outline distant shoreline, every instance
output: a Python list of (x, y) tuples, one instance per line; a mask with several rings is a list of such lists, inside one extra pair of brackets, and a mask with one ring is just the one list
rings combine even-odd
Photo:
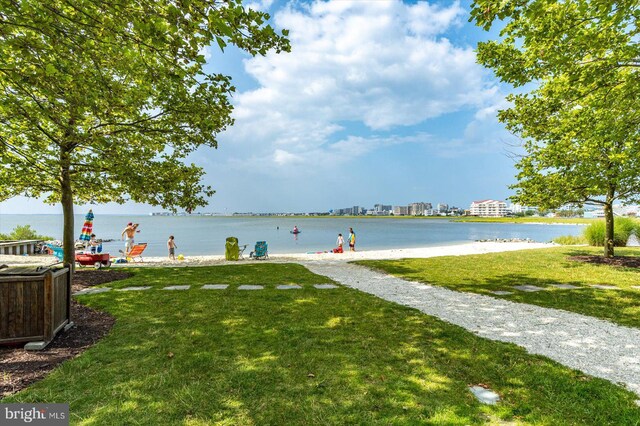
[[(232, 218), (255, 219), (274, 219), (293, 220), (300, 221), (308, 219), (360, 219), (364, 220), (381, 219), (414, 220), (439, 220), (451, 222), (470, 223), (494, 223), (538, 225), (587, 225), (596, 221), (605, 220), (601, 218), (576, 218), (518, 217), (484, 217), (462, 216), (398, 216), (388, 215), (384, 216), (362, 215), (357, 216), (347, 215), (290, 215), (223, 215), (219, 214), (207, 215), (172, 215), (164, 216), (158, 215), (154, 216), (147, 214), (132, 214), (108, 213), (101, 216), (136, 217), (143, 217), (156, 218), (160, 217), (181, 218)], [(62, 213), (36, 213), (30, 214), (0, 213), (0, 216), (62, 216)], [(73, 215), (83, 217), (85, 213), (79, 212)]]

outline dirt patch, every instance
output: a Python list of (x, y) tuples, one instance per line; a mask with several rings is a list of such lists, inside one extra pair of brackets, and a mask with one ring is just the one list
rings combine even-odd
[(608, 265), (612, 266), (632, 268), (640, 268), (640, 256), (618, 256), (610, 258), (606, 258), (602, 256), (594, 256), (584, 255), (582, 256), (575, 256), (569, 257), (569, 260), (587, 263), (596, 264)]
[(133, 275), (129, 272), (114, 270), (77, 269), (73, 279), (72, 288), (73, 292), (79, 291), (84, 288), (107, 283), (109, 282), (121, 280), (128, 278)]
[[(61, 363), (77, 356), (93, 345), (108, 333), (115, 322), (114, 318), (106, 313), (97, 311), (72, 300), (71, 317), (75, 325), (69, 330), (60, 332), (52, 342), (42, 351), (25, 351), (22, 344), (14, 346), (0, 346), (0, 399), (17, 392), (31, 384), (42, 379), (51, 371)], [(128, 272), (120, 271), (81, 270), (75, 274), (72, 288), (74, 292), (87, 287), (127, 278), (132, 275)]]

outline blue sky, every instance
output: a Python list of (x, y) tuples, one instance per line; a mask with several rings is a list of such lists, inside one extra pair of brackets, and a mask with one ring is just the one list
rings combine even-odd
[[(238, 212), (321, 211), (355, 205), (370, 207), (377, 203), (400, 205), (421, 201), (467, 207), (472, 200), (509, 197), (516, 172), (512, 160), (506, 154), (515, 140), (495, 118), (497, 110), (506, 106), (504, 99), (510, 88), (501, 85), (491, 72), (476, 64), (474, 50), (477, 42), (493, 36), (469, 23), (469, 3), (445, 1), (281, 1), (262, 0), (249, 2), (250, 7), (269, 11), (274, 27), (290, 29), (292, 53), (253, 58), (233, 48), (221, 53), (217, 47), (207, 48), (208, 71), (232, 75), (237, 91), (233, 97), (235, 126), (219, 135), (219, 149), (201, 150), (191, 159), (206, 169), (205, 182), (218, 191), (202, 211), (227, 213)], [(0, 204), (0, 213), (34, 213), (57, 213), (61, 208), (42, 205), (36, 201), (17, 198)], [(95, 213), (144, 213), (161, 210), (142, 204), (94, 206)]]

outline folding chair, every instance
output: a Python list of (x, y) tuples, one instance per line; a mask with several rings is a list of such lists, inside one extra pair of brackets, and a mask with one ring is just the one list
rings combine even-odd
[(143, 262), (142, 254), (146, 248), (147, 247), (147, 243), (142, 243), (138, 244), (135, 244), (128, 253), (124, 254), (126, 259), (130, 259), (135, 262)]
[(258, 241), (255, 246), (254, 251), (250, 253), (250, 258), (253, 258), (258, 260), (261, 259), (267, 259), (268, 257), (268, 245), (266, 241)]

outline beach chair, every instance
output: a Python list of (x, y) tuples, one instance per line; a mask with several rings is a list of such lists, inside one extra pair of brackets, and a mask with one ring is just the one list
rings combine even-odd
[(127, 260), (131, 259), (132, 261), (137, 262), (143, 262), (142, 254), (146, 248), (147, 247), (147, 243), (141, 243), (139, 244), (135, 244), (131, 249), (125, 256)]
[(250, 253), (250, 258), (253, 258), (258, 260), (263, 259), (267, 259), (268, 257), (268, 245), (266, 241), (258, 241), (255, 245), (254, 251)]
[(55, 246), (51, 244), (46, 244), (46, 246), (53, 255), (60, 261), (62, 261), (64, 256), (64, 252), (62, 247)]
[(239, 258), (239, 252), (238, 239), (235, 237), (227, 237), (225, 245), (225, 259), (231, 261), (237, 261)]

